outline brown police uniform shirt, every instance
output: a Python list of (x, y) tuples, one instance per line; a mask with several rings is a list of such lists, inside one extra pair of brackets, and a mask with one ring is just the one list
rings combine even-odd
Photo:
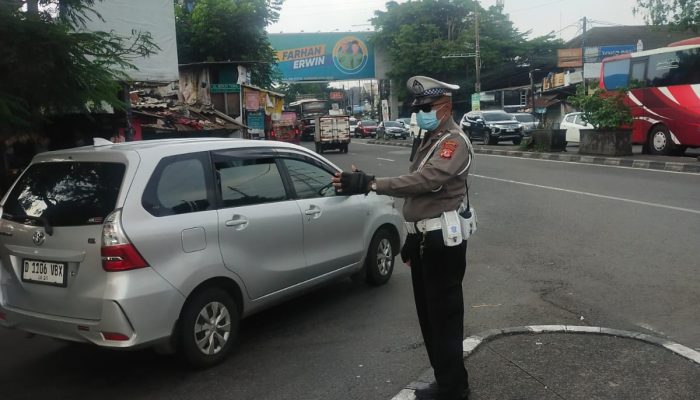
[[(409, 173), (398, 177), (376, 178), (376, 193), (405, 198), (403, 209), (404, 219), (409, 222), (415, 222), (423, 219), (439, 217), (442, 212), (458, 209), (466, 193), (465, 181), (467, 177), (468, 170), (461, 175), (456, 175), (467, 166), (470, 156), (467, 144), (459, 133), (461, 129), (451, 120), (449, 126), (443, 131), (432, 132), (429, 138), (420, 145), (409, 168)], [(417, 171), (420, 164), (437, 141), (445, 135), (450, 135), (436, 149), (421, 171)]]

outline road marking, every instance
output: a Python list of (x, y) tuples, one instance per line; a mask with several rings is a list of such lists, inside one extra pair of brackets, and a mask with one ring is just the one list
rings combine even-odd
[(509, 183), (557, 191), (588, 196), (592, 197), (619, 201), (636, 204), (672, 210), (696, 214), (700, 214), (700, 210), (691, 209), (665, 205), (657, 203), (647, 202), (613, 196), (602, 195), (593, 193), (573, 190), (529, 183), (505, 179), (484, 176), (482, 175), (470, 174), (472, 177)]
[(393, 162), (396, 160), (384, 158), (377, 158), (377, 160), (381, 160)]
[[(597, 167), (626, 169), (638, 171), (646, 171), (660, 173), (666, 173), (690, 175), (698, 176), (698, 173), (694, 172), (688, 172), (676, 171), (661, 169), (645, 168), (633, 167), (618, 165), (612, 165), (589, 163), (576, 161), (560, 160), (552, 160), (536, 158), (518, 157), (505, 155), (493, 154), (477, 153), (477, 156), (497, 157), (530, 161), (535, 161), (555, 163), (564, 163)], [(652, 160), (643, 160), (646, 161), (654, 161)]]

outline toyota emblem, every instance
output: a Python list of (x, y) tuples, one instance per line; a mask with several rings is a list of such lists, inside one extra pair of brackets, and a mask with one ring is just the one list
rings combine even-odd
[(32, 239), (35, 245), (39, 246), (43, 245), (43, 244), (45, 240), (45, 233), (41, 231), (35, 231), (33, 235)]

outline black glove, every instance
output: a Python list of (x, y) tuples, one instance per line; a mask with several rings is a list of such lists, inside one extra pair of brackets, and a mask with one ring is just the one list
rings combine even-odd
[(344, 195), (365, 194), (369, 193), (370, 190), (369, 183), (375, 179), (374, 175), (369, 175), (359, 170), (352, 172), (342, 172), (340, 178), (341, 187), (342, 191), (338, 194)]

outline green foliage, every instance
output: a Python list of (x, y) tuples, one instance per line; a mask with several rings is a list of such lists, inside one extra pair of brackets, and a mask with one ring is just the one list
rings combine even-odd
[(569, 102), (576, 107), (581, 110), (583, 120), (591, 124), (597, 129), (615, 129), (632, 123), (632, 117), (629, 107), (624, 103), (625, 93), (623, 90), (615, 92), (608, 92), (601, 89), (597, 89), (590, 95), (586, 94), (583, 87), (579, 87), (576, 94), (568, 98)]
[(33, 130), (50, 114), (65, 112), (85, 112), (106, 103), (116, 108), (123, 108), (126, 104), (120, 99), (121, 87), (120, 82), (128, 79), (124, 71), (135, 67), (129, 62), (134, 57), (149, 56), (156, 48), (149, 33), (133, 31), (131, 37), (123, 37), (110, 32), (89, 32), (80, 30), (87, 18), (102, 18), (89, 7), (95, 3), (91, 0), (65, 0), (60, 3), (60, 12), (50, 11), (52, 6), (59, 6), (58, 0), (44, 0), (32, 2), (12, 1), (0, 2), (0, 37), (13, 39), (0, 41), (0, 98), (0, 131), (12, 132), (18, 129)]
[(285, 103), (289, 104), (299, 99), (301, 95), (311, 95), (319, 99), (325, 99), (329, 97), (329, 92), (334, 89), (329, 87), (327, 83), (282, 83), (274, 88), (275, 91), (285, 95)]
[(269, 87), (276, 77), (274, 71), (275, 56), (264, 28), (277, 21), (283, 0), (197, 0), (191, 9), (185, 4), (175, 4), (176, 25), (179, 62), (186, 63), (212, 61), (244, 61), (254, 63), (251, 68), (253, 82), (259, 86)]
[(696, 0), (637, 0), (637, 6), (632, 9), (635, 14), (642, 14), (647, 24), (652, 25), (670, 25), (682, 31), (690, 30), (696, 33), (700, 31), (700, 1)]
[(387, 11), (377, 11), (372, 21), (376, 32), (372, 40), (377, 47), (385, 49), (393, 67), (388, 76), (399, 83), (399, 98), (406, 98), (408, 94), (404, 84), (412, 75), (427, 75), (447, 82), (459, 84), (462, 89), (455, 100), (467, 103), (474, 87), (476, 67), (474, 58), (441, 58), (449, 54), (472, 55), (475, 51), (475, 5), (479, 15), (479, 24), (482, 90), (529, 84), (528, 71), (535, 68), (545, 70), (556, 65), (556, 50), (563, 43), (549, 35), (527, 40), (528, 32), (520, 33), (500, 8), (495, 6), (484, 9), (472, 0), (415, 0), (399, 4), (394, 1), (387, 3)]

